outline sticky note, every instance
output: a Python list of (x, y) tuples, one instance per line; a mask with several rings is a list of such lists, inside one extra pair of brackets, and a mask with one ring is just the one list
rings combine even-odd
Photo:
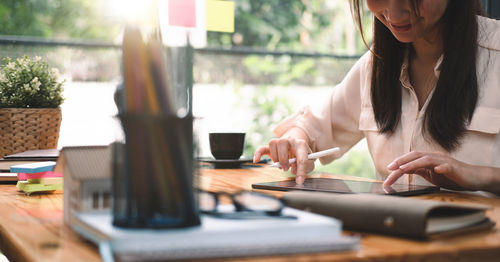
[(168, 0), (168, 23), (170, 26), (191, 27), (196, 27), (196, 7), (195, 0)]
[(17, 173), (18, 180), (23, 181), (21, 180), (35, 179), (42, 178), (59, 177), (63, 177), (63, 174), (61, 173), (55, 173), (52, 171), (45, 171), (47, 172), (31, 173)]
[(234, 32), (234, 2), (230, 1), (212, 0), (207, 0), (206, 5), (206, 31), (230, 32)]
[(52, 161), (46, 161), (42, 162), (38, 162), (26, 164), (15, 165), (10, 167), (10, 172), (13, 173), (36, 173), (48, 171), (52, 171), (54, 168), (56, 164), (56, 162)]
[(63, 189), (63, 185), (62, 183), (56, 184), (42, 185), (44, 184), (31, 184), (26, 181), (18, 181), (16, 187), (29, 195), (32, 193), (39, 192), (61, 190)]
[(63, 182), (63, 178), (61, 177), (55, 177), (51, 178), (43, 178), (29, 179), (26, 181), (30, 184), (40, 184), (45, 185), (58, 184), (62, 184)]

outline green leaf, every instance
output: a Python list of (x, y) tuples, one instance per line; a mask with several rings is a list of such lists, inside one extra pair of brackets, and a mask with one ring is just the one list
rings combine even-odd
[(4, 63), (0, 68), (0, 108), (56, 108), (60, 106), (64, 100), (62, 96), (63, 88), (63, 82), (59, 82), (56, 72), (51, 69), (47, 62), (37, 57), (32, 59), (26, 56), (13, 60), (9, 58), (4, 58)]

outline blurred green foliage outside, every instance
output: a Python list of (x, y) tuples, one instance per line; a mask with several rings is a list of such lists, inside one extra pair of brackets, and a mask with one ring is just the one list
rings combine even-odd
[(103, 10), (103, 1), (97, 0), (2, 0), (0, 3), (0, 35), (14, 35), (31, 36), (53, 38), (66, 38), (88, 40), (114, 40), (118, 34), (120, 29), (119, 25), (111, 22), (106, 16), (107, 10)]

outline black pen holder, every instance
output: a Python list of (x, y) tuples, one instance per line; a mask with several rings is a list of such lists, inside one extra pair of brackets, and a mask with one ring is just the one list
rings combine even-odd
[(195, 167), (193, 160), (193, 131), (192, 127), (193, 119), (191, 115), (183, 118), (172, 116), (158, 116), (128, 113), (119, 115), (125, 135), (125, 143), (114, 143), (113, 157), (113, 224), (120, 227), (139, 228), (165, 228), (186, 227), (200, 224), (199, 214), (194, 194), (193, 182)]

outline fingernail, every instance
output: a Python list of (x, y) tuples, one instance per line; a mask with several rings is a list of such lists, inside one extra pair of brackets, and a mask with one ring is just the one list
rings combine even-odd
[(391, 170), (399, 168), (398, 167), (396, 162), (392, 162), (386, 167)]
[(296, 176), (296, 183), (300, 185), (304, 183), (304, 178), (302, 176), (298, 176), (297, 178)]

